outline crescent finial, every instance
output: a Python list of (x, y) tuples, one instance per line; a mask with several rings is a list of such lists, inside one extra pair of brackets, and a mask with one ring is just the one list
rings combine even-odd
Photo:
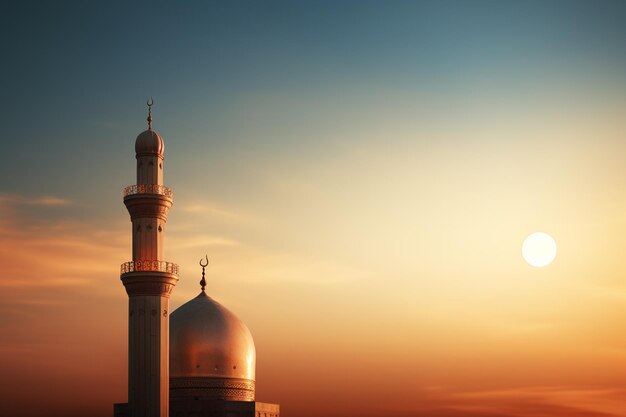
[(152, 121), (151, 108), (153, 104), (153, 99), (151, 96), (150, 98), (146, 103), (148, 106), (148, 118), (147, 116), (148, 126), (149, 130), (152, 130)]
[(209, 265), (208, 255), (205, 255), (205, 260), (204, 264), (202, 257), (199, 262), (199, 263), (202, 268), (202, 277), (200, 282), (202, 293), (203, 291), (204, 294), (206, 285), (205, 274), (205, 267)]

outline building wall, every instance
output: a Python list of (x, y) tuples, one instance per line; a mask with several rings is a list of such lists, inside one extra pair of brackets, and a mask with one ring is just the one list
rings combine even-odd
[(202, 400), (190, 400), (180, 401), (170, 400), (170, 417), (280, 417), (280, 408), (278, 404), (273, 404), (249, 401)]

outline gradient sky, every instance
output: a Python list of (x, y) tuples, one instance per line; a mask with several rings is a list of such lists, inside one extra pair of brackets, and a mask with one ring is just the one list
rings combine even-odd
[[(0, 5), (0, 138), (3, 158), (0, 167), (0, 415), (19, 417), (110, 417), (113, 403), (126, 401), (127, 297), (119, 278), (119, 264), (131, 258), (129, 218), (121, 200), (121, 188), (134, 182), (134, 137), (146, 127), (146, 98), (154, 96), (154, 127), (166, 139), (165, 183), (175, 190), (175, 203), (168, 220), (166, 259), (181, 264), (181, 280), (170, 299), (175, 308), (199, 293), (199, 258), (209, 253), (208, 293), (238, 314), (250, 327), (257, 346), (257, 400), (280, 403), (285, 417), (339, 416), (440, 417), (626, 417), (626, 404), (626, 46), (625, 2), (494, 1), (138, 2), (17, 2)], [(560, 248), (554, 264), (540, 270), (526, 264), (519, 253), (523, 239), (536, 230), (552, 234)]]

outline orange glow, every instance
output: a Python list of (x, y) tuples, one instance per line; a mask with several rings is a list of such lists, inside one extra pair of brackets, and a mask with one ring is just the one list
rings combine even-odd
[[(545, 145), (539, 155), (526, 143), (515, 149), (497, 144), (418, 149), (402, 142), (384, 151), (365, 145), (357, 153), (337, 148), (331, 156), (297, 168), (278, 160), (263, 182), (264, 194), (244, 203), (204, 200), (193, 193), (195, 182), (173, 184), (179, 195), (168, 222), (167, 258), (181, 264), (181, 279), (172, 296), (173, 309), (197, 294), (200, 271), (196, 261), (208, 251), (207, 292), (241, 316), (251, 329), (257, 348), (257, 398), (280, 403), (285, 414), (303, 417), (316, 415), (463, 416), (626, 416), (626, 407), (621, 400), (626, 380), (626, 337), (621, 330), (626, 316), (626, 288), (620, 280), (626, 265), (620, 251), (626, 244), (626, 199), (620, 179), (611, 177), (623, 163), (613, 155), (626, 154), (623, 143), (606, 140), (604, 148), (591, 151), (581, 142), (570, 143), (567, 156)], [(24, 206), (45, 212), (65, 210), (76, 203), (52, 197), (33, 199), (5, 194), (1, 201), (0, 260), (5, 270), (0, 285), (5, 295), (2, 352), (2, 374), (16, 381), (2, 393), (20, 408), (32, 403), (31, 392), (42, 392), (41, 403), (60, 412), (70, 403), (93, 415), (108, 415), (112, 403), (125, 401), (126, 345), (126, 296), (118, 277), (118, 264), (129, 257), (128, 223), (122, 208), (102, 227), (102, 219), (44, 222)], [(526, 264), (518, 252), (523, 238), (538, 228), (551, 232), (559, 240), (559, 256), (553, 264), (539, 270)], [(582, 130), (574, 128), (550, 134), (565, 143)], [(577, 174), (582, 160), (590, 170), (583, 178)]]

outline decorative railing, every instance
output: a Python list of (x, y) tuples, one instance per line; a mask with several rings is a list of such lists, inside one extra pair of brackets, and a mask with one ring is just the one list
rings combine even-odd
[(154, 260), (143, 260), (139, 261), (132, 261), (121, 264), (120, 273), (124, 274), (132, 272), (157, 271), (170, 273), (178, 275), (179, 271), (179, 266), (176, 264), (170, 262)]
[(123, 192), (124, 197), (131, 195), (140, 194), (156, 194), (163, 195), (167, 197), (173, 198), (173, 190), (165, 186), (156, 184), (137, 184), (126, 187)]

